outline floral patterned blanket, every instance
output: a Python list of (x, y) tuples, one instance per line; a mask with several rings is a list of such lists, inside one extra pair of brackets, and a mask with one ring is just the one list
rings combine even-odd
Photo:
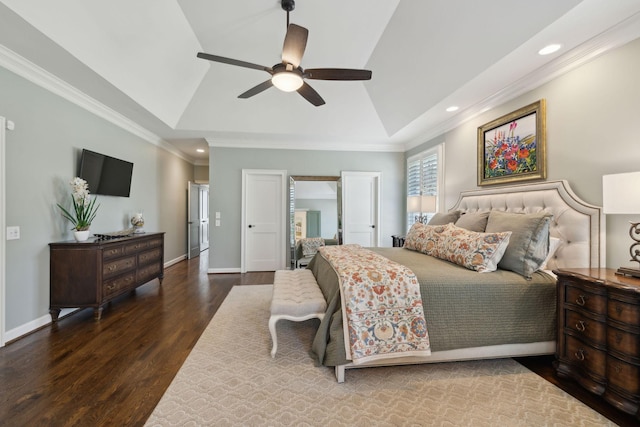
[(346, 353), (348, 358), (356, 365), (374, 360), (411, 356), (427, 356), (431, 354), (429, 340), (418, 281), (414, 273), (406, 267), (358, 245), (343, 245), (341, 246), (326, 246), (319, 249), (322, 255), (331, 265), (338, 275), (340, 285)]

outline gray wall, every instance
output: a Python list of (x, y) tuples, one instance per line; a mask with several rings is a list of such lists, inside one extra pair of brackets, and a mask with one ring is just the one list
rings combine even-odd
[(391, 246), (391, 235), (402, 232), (404, 225), (405, 162), (403, 153), (376, 152), (345, 152), (261, 149), (243, 149), (212, 147), (210, 151), (210, 213), (221, 212), (221, 227), (212, 226), (210, 235), (209, 266), (210, 270), (225, 269), (240, 269), (241, 245), (240, 241), (242, 176), (242, 169), (262, 169), (287, 170), (289, 175), (310, 175), (339, 176), (342, 171), (371, 171), (382, 172), (381, 201), (382, 220), (381, 227), (381, 246)]
[(144, 214), (146, 231), (165, 231), (165, 261), (176, 259), (186, 254), (186, 182), (193, 179), (193, 165), (135, 136), (52, 93), (0, 67), (0, 114), (15, 122), (15, 131), (7, 131), (6, 154), (6, 221), (8, 226), (20, 226), (21, 239), (6, 242), (6, 331), (37, 325), (48, 320), (49, 288), (49, 242), (72, 239), (71, 224), (62, 218), (56, 203), (70, 203), (70, 190), (68, 183), (77, 173), (79, 155), (83, 147), (135, 163), (130, 198), (98, 196), (100, 207), (91, 228), (95, 232), (109, 232), (129, 227), (130, 215), (141, 210)]
[[(443, 208), (448, 208), (454, 205), (461, 190), (476, 189), (477, 151), (477, 128), (492, 120), (542, 98), (547, 100), (547, 180), (567, 180), (577, 194), (587, 202), (596, 205), (602, 205), (602, 176), (606, 174), (640, 171), (640, 80), (637, 75), (640, 68), (640, 38), (586, 64), (523, 95), (512, 101), (491, 110), (447, 133), (411, 150), (407, 156), (445, 141), (445, 182), (446, 194)], [(639, 266), (628, 262), (631, 240), (628, 234), (630, 221), (640, 222), (640, 215), (610, 215), (606, 216), (607, 228), (607, 266), (614, 268), (624, 265)], [(640, 191), (629, 197), (640, 197)]]

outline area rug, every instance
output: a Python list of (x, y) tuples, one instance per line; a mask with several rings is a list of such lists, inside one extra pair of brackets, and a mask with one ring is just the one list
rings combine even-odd
[(282, 320), (277, 323), (278, 351), (274, 359), (270, 357), (271, 341), (267, 325), (272, 287), (268, 285), (234, 287), (202, 335), (147, 422), (148, 426), (462, 426), (598, 426), (615, 425), (596, 412), (511, 359), (346, 370), (346, 383), (337, 384), (332, 368), (314, 366), (309, 351), (318, 320), (297, 323)]

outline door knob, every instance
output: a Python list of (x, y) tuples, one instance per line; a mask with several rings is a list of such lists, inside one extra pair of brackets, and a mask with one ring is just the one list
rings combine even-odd
[(255, 226), (253, 225), (248, 225), (248, 228), (252, 228)]
[(369, 227), (374, 228), (375, 228), (375, 225), (372, 225)]

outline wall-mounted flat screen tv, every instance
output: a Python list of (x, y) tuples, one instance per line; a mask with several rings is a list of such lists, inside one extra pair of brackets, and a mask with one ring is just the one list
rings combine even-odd
[(116, 196), (129, 197), (133, 167), (133, 163), (122, 160), (85, 149), (83, 149), (81, 157), (79, 177), (87, 181), (90, 193), (96, 194)]

